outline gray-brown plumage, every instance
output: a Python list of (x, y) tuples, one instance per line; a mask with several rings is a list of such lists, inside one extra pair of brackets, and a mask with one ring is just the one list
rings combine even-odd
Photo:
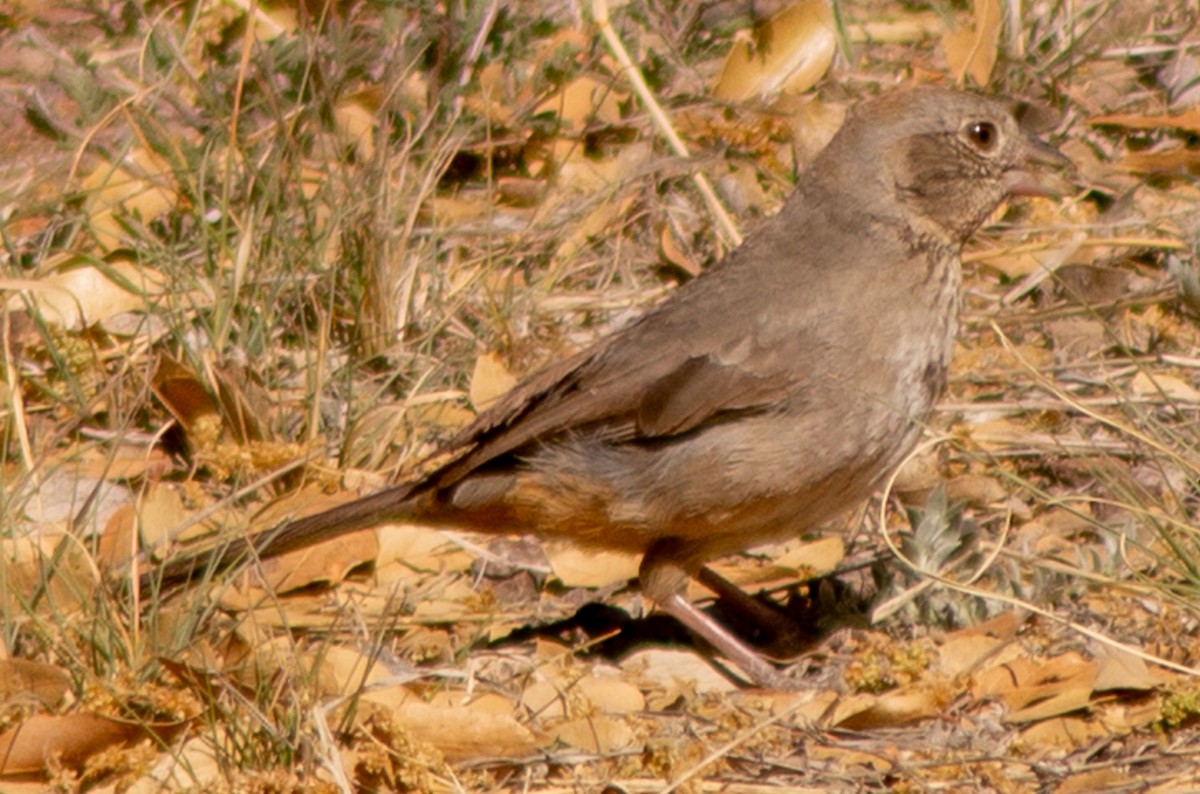
[[(496, 533), (528, 532), (603, 547), (645, 552), (640, 578), (647, 595), (733, 659), (761, 684), (779, 683), (773, 668), (682, 597), (684, 585), (711, 558), (813, 528), (864, 499), (909, 452), (944, 385), (958, 319), (961, 246), (976, 227), (1009, 195), (1045, 195), (1036, 170), (1065, 164), (1061, 155), (1023, 132), (1005, 104), (954, 90), (921, 88), (892, 92), (859, 105), (825, 150), (808, 166), (783, 209), (729, 256), (634, 323), (522, 382), (448, 444), (449, 461), (424, 477), (278, 528), (257, 549), (267, 557), (389, 520), (413, 520)], [(146, 575), (146, 583), (183, 577), (214, 560), (200, 557), (173, 562)], [(225, 550), (220, 563), (245, 554), (244, 547)]]

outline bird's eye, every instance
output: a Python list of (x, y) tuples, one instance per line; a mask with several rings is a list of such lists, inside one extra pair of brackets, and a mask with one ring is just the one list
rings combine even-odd
[(989, 151), (996, 145), (999, 135), (996, 127), (992, 122), (982, 121), (968, 123), (965, 129), (966, 138), (977, 148), (982, 151)]

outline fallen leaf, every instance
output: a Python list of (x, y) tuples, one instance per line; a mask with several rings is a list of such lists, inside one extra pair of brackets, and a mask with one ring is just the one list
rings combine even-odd
[(1127, 770), (1109, 767), (1100, 769), (1070, 774), (1053, 789), (1054, 794), (1090, 794), (1103, 791), (1116, 791), (1126, 787), (1129, 781)]
[(1146, 691), (1155, 689), (1165, 683), (1166, 679), (1150, 669), (1143, 659), (1127, 651), (1096, 642), (1093, 653), (1097, 668), (1093, 689), (1098, 692), (1121, 690)]
[(552, 113), (569, 132), (580, 132), (589, 125), (599, 123), (613, 126), (621, 121), (620, 104), (625, 97), (610, 85), (588, 76), (581, 76), (567, 83), (559, 92), (540, 103), (533, 114)]
[(486, 353), (477, 357), (471, 379), (469, 390), (469, 398), (476, 411), (481, 412), (487, 409), (500, 397), (513, 388), (517, 382), (517, 378), (508, 370), (494, 353)]
[(1194, 133), (1200, 133), (1200, 108), (1193, 108), (1178, 114), (1113, 114), (1098, 116), (1089, 119), (1089, 123), (1095, 126), (1116, 126), (1131, 129), (1149, 130), (1170, 129), (1182, 130)]
[(878, 44), (905, 44), (943, 35), (946, 29), (944, 18), (940, 13), (933, 11), (921, 11), (913, 13), (905, 13), (899, 10), (879, 7), (872, 9), (870, 21), (847, 24), (847, 30), (851, 42), (858, 43), (868, 42)]
[(1041, 721), (1031, 726), (1021, 733), (1021, 740), (1031, 751), (1031, 758), (1037, 758), (1052, 752), (1057, 753), (1064, 749), (1076, 749), (1090, 745), (1094, 740), (1106, 736), (1107, 732), (1102, 725), (1077, 717), (1060, 717)]
[(54, 665), (26, 659), (13, 658), (0, 660), (0, 696), (7, 706), (33, 704), (40, 707), (52, 707), (60, 704), (71, 688), (71, 676), (64, 670)]
[(61, 716), (34, 715), (0, 735), (0, 776), (44, 771), (51, 760), (72, 767), (77, 767), (96, 754), (116, 745), (128, 743), (145, 734), (140, 727), (93, 714), (78, 713)]
[(133, 149), (117, 163), (104, 163), (83, 180), (82, 189), (86, 196), (85, 208), (91, 229), (102, 249), (110, 252), (122, 247), (127, 235), (120, 218), (125, 216), (136, 217), (147, 224), (175, 206), (177, 200), (175, 178), (171, 168), (162, 158), (145, 148)]
[(890, 692), (880, 696), (863, 694), (852, 696), (837, 707), (830, 719), (830, 725), (850, 730), (868, 730), (877, 728), (898, 726), (940, 715), (946, 705), (936, 691), (927, 687), (917, 687), (912, 689)]
[(613, 675), (589, 675), (576, 681), (576, 687), (590, 703), (594, 705), (600, 712), (608, 714), (628, 714), (642, 711), (645, 707), (645, 698), (637, 687)]
[(415, 736), (437, 748), (450, 762), (478, 758), (523, 758), (535, 753), (542, 744), (529, 730), (510, 716), (486, 713), (463, 707), (438, 707), (412, 701), (392, 711), (397, 720)]
[[(52, 273), (37, 280), (0, 280), (0, 288), (19, 292), (28, 297), (42, 319), (53, 326), (78, 331), (117, 315), (136, 310), (148, 311), (165, 290), (165, 279), (161, 274), (150, 268), (130, 262), (119, 261), (108, 263), (80, 256), (71, 256)], [(13, 295), (7, 302), (8, 311), (17, 311), (26, 307), (22, 295)]]
[(836, 51), (836, 27), (832, 12), (826, 0), (807, 0), (786, 8), (771, 18), (755, 32), (753, 46), (743, 39), (736, 41), (728, 55), (713, 93), (716, 98), (728, 102), (742, 102), (754, 96), (768, 100), (782, 93), (798, 94), (808, 90), (827, 72)]
[(379, 548), (377, 531), (373, 529), (363, 530), (262, 561), (261, 568), (266, 577), (265, 588), (280, 594), (318, 584), (328, 585), (340, 582), (355, 568), (375, 560)]
[(333, 108), (333, 117), (339, 138), (346, 144), (354, 148), (356, 156), (363, 162), (370, 162), (375, 156), (375, 142), (374, 137), (376, 122), (376, 108), (371, 106), (369, 99), (365, 96), (358, 94), (342, 100)]
[(1005, 645), (1008, 641), (982, 635), (973, 635), (962, 637), (954, 637), (942, 643), (939, 652), (939, 669), (948, 676), (953, 677), (971, 672), (981, 663)]
[(545, 542), (543, 549), (555, 577), (566, 587), (598, 588), (637, 577), (640, 563), (640, 554), (607, 550), (585, 549), (575, 544), (564, 542)]
[(961, 29), (947, 33), (943, 38), (943, 42), (947, 63), (956, 76), (956, 81), (962, 84), (964, 76), (969, 75), (977, 86), (987, 86), (998, 55), (998, 45), (1002, 19), (1000, 6), (997, 0), (974, 0), (973, 9), (974, 29)]
[(1145, 369), (1138, 371), (1131, 381), (1129, 387), (1131, 392), (1135, 395), (1188, 403), (1200, 403), (1200, 391), (1186, 382), (1173, 376), (1162, 374), (1151, 374)]
[(876, 771), (887, 771), (894, 767), (893, 761), (878, 752), (871, 752), (844, 748), (834, 745), (826, 745), (814, 742), (811, 747), (806, 748), (806, 755), (815, 763), (828, 766), (835, 769), (844, 770), (843, 774), (849, 774), (856, 768), (863, 768)]
[(595, 715), (573, 720), (554, 727), (554, 734), (557, 739), (571, 746), (587, 752), (608, 755), (630, 748), (634, 743), (635, 737), (632, 729), (625, 721), (602, 715)]
[(625, 657), (620, 664), (621, 669), (639, 678), (642, 688), (655, 687), (664, 691), (651, 701), (651, 709), (666, 702), (672, 702), (683, 692), (710, 693), (727, 693), (736, 691), (737, 687), (696, 653), (689, 651), (653, 648), (635, 652)]
[(74, 530), (86, 536), (99, 535), (117, 510), (133, 501), (132, 493), (124, 485), (80, 474), (77, 470), (62, 468), (54, 471), (40, 480), (32, 491), (27, 491), (21, 506), (25, 515), (32, 521), (42, 525), (45, 531), (59, 526), (64, 532), (69, 522)]

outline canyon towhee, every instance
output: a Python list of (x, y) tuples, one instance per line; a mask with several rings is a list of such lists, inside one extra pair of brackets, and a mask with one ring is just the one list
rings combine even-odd
[[(627, 327), (521, 383), (454, 438), (442, 453), (451, 457), (424, 476), (319, 514), (294, 520), (253, 540), (166, 564), (143, 575), (143, 587), (178, 580), (207, 565), (225, 565), (249, 553), (272, 556), (385, 521), (413, 521), (493, 533), (535, 533), (597, 547), (643, 552), (640, 582), (646, 596), (708, 641), (762, 686), (785, 683), (774, 667), (684, 597), (685, 586), (708, 559), (810, 530), (865, 499), (913, 448), (946, 380), (960, 305), (960, 251), (969, 234), (1009, 195), (1049, 195), (1040, 170), (1068, 164), (1059, 153), (1022, 131), (1006, 104), (958, 91), (925, 87), (892, 91), (858, 105), (825, 150), (807, 167), (784, 207), (728, 257)], [(704, 582), (733, 589), (705, 570)]]

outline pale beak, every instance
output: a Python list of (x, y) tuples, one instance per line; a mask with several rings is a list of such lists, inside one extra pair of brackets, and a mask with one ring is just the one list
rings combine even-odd
[(1004, 182), (1008, 193), (1013, 196), (1031, 196), (1057, 198), (1074, 189), (1074, 184), (1067, 172), (1074, 172), (1073, 163), (1056, 149), (1036, 138), (1030, 136), (1023, 139), (1020, 165), (1005, 171)]

